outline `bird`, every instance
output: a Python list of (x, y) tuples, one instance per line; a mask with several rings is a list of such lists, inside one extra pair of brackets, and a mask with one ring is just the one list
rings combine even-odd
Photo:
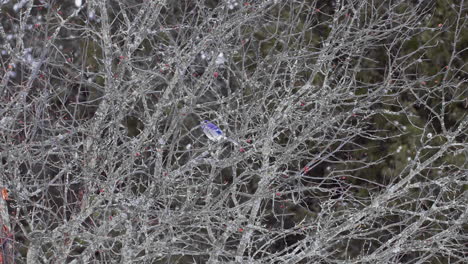
[(223, 133), (219, 127), (212, 123), (207, 120), (205, 120), (201, 122), (201, 127), (203, 131), (208, 138), (213, 141), (219, 141), (224, 138), (224, 137)]
[(226, 137), (223, 133), (221, 129), (219, 127), (212, 123), (207, 120), (203, 120), (201, 123), (201, 127), (203, 131), (208, 138), (213, 141), (227, 140), (231, 142), (236, 145), (238, 145), (237, 141), (234, 140)]

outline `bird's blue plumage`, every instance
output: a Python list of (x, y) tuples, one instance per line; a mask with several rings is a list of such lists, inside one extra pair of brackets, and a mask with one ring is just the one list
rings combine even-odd
[(201, 124), (201, 129), (202, 127), (203, 131), (208, 138), (214, 141), (219, 141), (222, 137), (222, 133), (221, 129), (212, 123), (206, 120), (204, 120)]
[(208, 138), (213, 141), (218, 141), (222, 139), (227, 140), (231, 142), (236, 145), (240, 145), (235, 140), (228, 138), (223, 135), (223, 133), (219, 127), (212, 123), (207, 120), (205, 120), (201, 122), (201, 127), (203, 131)]

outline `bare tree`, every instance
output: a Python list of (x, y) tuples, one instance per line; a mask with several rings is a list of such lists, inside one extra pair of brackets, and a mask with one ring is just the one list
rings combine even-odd
[[(0, 263), (421, 263), (467, 263), (467, 162), (468, 102), (466, 48), (467, 4), (463, 1), (340, 0), (336, 1), (301, 0), (281, 1), (194, 0), (64, 1), (0, 0), (1, 83), (0, 88), (0, 189), (1, 241)], [(221, 141), (205, 136), (199, 122), (208, 120), (222, 130)]]

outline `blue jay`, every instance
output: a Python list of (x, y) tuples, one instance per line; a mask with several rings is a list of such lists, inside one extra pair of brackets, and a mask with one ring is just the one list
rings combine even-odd
[(231, 142), (236, 145), (240, 145), (235, 140), (225, 137), (223, 133), (219, 127), (212, 123), (206, 120), (205, 120), (201, 122), (201, 127), (203, 131), (208, 138), (213, 141), (227, 140)]

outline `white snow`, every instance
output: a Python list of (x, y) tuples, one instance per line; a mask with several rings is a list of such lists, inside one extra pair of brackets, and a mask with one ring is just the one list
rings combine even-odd
[(16, 12), (20, 9), (24, 7), (27, 2), (28, 4), (29, 0), (22, 0), (22, 1), (18, 3), (13, 6), (13, 10)]
[(218, 65), (224, 64), (226, 61), (226, 60), (223, 53), (221, 52), (216, 59), (215, 63)]

